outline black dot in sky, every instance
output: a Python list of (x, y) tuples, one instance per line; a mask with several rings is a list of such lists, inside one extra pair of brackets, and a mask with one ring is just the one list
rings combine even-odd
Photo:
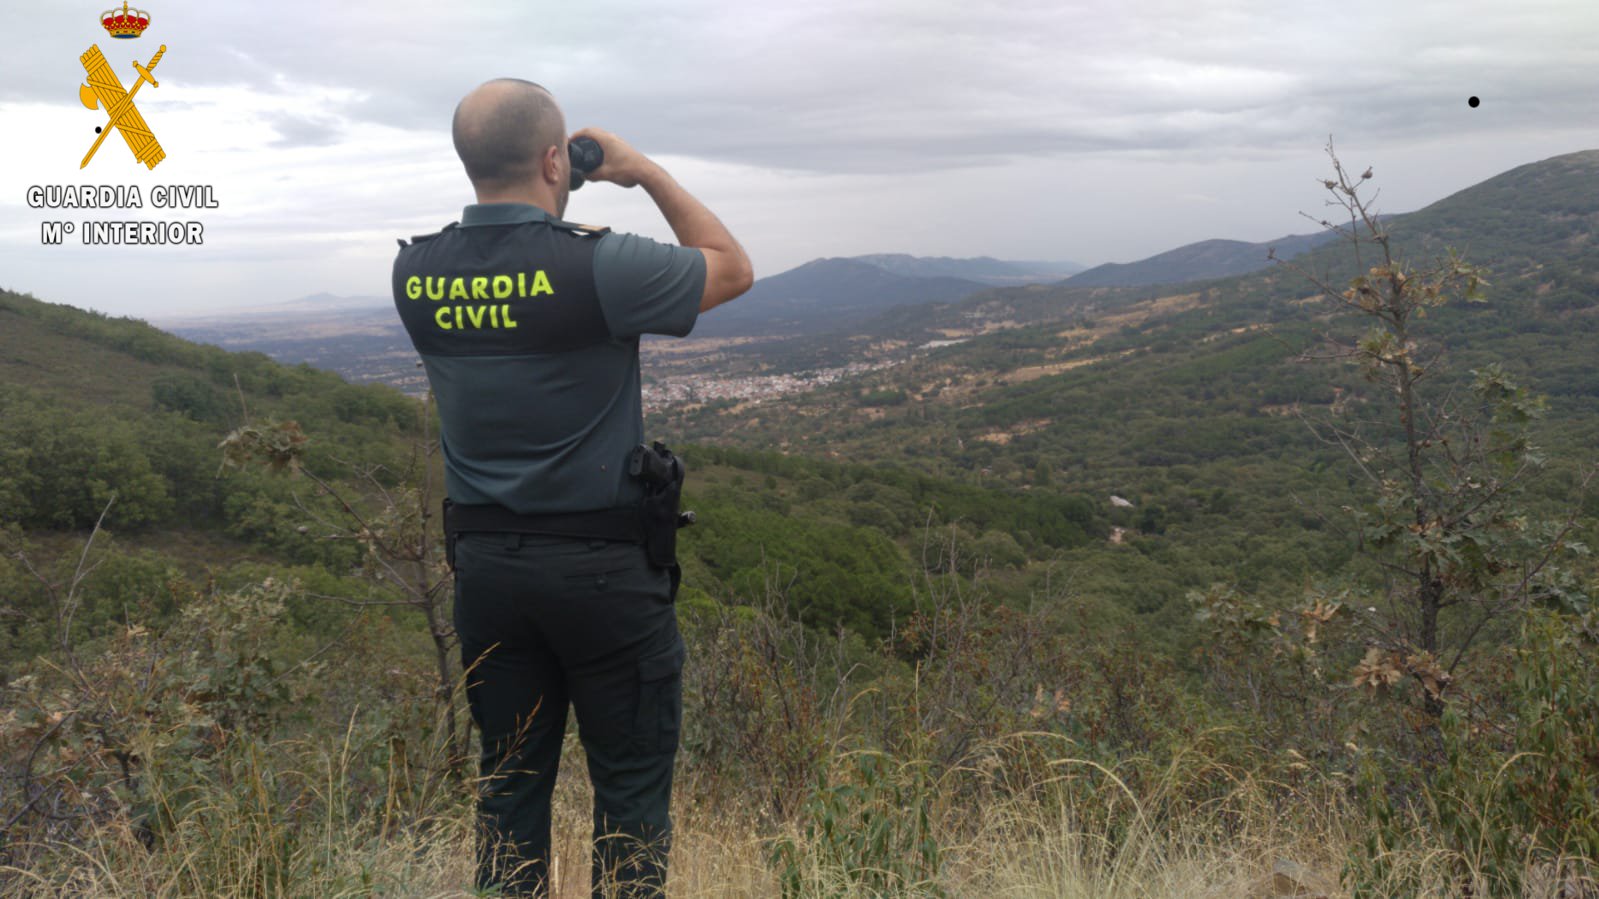
[(98, 126), (94, 129), (97, 134), (102, 132), (102, 126)]
[(1475, 108), (1479, 106), (1480, 102), (1479, 97), (1473, 96), (1468, 99), (1468, 104), (1471, 108)]

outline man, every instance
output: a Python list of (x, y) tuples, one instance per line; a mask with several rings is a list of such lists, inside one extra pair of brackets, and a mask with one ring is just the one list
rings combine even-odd
[(470, 707), (482, 736), (478, 885), (513, 895), (542, 895), (549, 875), (551, 797), (570, 703), (575, 712), (594, 790), (593, 889), (614, 881), (627, 897), (661, 894), (671, 829), (668, 807), (680, 723), (683, 647), (674, 612), (675, 566), (653, 565), (639, 532), (645, 485), (629, 473), (630, 454), (643, 440), (637, 339), (644, 333), (686, 336), (700, 314), (745, 292), (754, 278), (748, 257), (720, 221), (655, 163), (613, 134), (593, 127), (573, 133), (599, 142), (605, 159), (587, 180), (646, 189), (682, 246), (563, 222), (571, 176), (564, 117), (549, 92), (530, 82), (502, 78), (482, 85), (463, 98), (453, 115), (453, 141), (477, 196), (456, 225), (401, 245), (392, 278), (396, 306), (426, 369), (438, 404), (450, 510), (445, 514), (456, 578), (455, 612)]

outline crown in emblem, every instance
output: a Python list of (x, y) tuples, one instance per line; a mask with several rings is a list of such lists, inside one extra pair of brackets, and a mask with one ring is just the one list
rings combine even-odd
[(140, 37), (150, 23), (151, 17), (147, 11), (129, 8), (129, 4), (125, 1), (121, 10), (113, 9), (101, 13), (100, 18), (101, 24), (113, 38), (124, 39), (131, 39)]

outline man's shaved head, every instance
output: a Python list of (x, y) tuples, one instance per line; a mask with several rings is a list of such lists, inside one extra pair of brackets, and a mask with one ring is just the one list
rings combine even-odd
[(497, 79), (485, 83), (471, 92), (458, 105), (453, 116), (452, 135), (455, 148), (474, 187), (480, 190), (502, 190), (535, 178), (546, 151), (552, 146), (564, 147), (566, 136), (564, 118), (552, 95), (540, 85), (519, 79)]

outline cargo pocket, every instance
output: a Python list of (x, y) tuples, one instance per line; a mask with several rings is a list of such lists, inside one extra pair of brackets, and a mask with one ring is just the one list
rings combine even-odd
[(664, 652), (642, 658), (638, 663), (638, 694), (633, 730), (633, 742), (637, 750), (644, 753), (667, 753), (675, 751), (678, 745), (681, 727), (682, 687), (681, 675), (685, 656), (685, 645), (679, 636), (673, 647)]

